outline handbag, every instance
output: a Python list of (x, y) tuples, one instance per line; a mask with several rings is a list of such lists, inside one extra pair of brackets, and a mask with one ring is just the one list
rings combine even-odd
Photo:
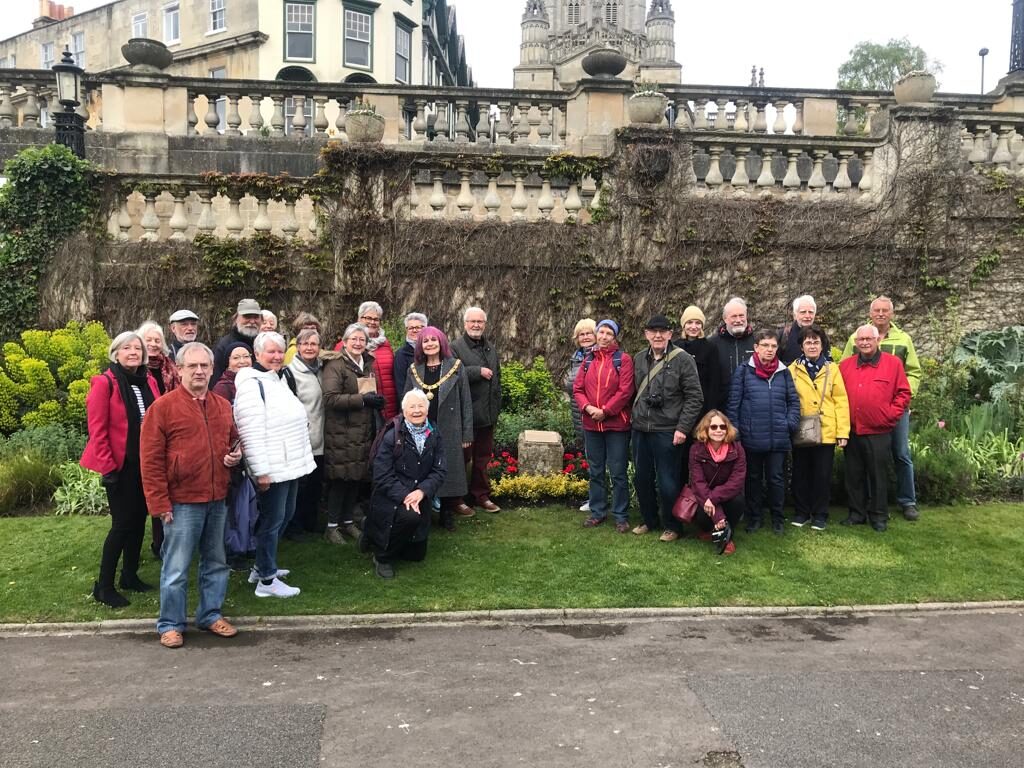
[(693, 520), (698, 504), (696, 496), (689, 485), (684, 485), (672, 508), (672, 516), (683, 523), (689, 523)]
[(822, 412), (827, 391), (828, 379), (830, 369), (827, 365), (817, 413), (809, 415), (801, 415), (799, 425), (792, 439), (794, 447), (811, 447), (821, 445), (823, 441), (822, 428)]

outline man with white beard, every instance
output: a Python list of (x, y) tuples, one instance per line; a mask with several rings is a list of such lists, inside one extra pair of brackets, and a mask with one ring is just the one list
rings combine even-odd
[(753, 337), (754, 329), (748, 322), (746, 301), (739, 297), (733, 297), (725, 304), (722, 315), (723, 321), (715, 335), (708, 340), (717, 348), (721, 370), (720, 381), (727, 385), (721, 388), (720, 401), (712, 406), (724, 411), (727, 405), (729, 390), (727, 383), (731, 381), (736, 368), (747, 363), (753, 353), (754, 345)]
[(232, 330), (220, 338), (214, 348), (214, 369), (210, 384), (211, 390), (227, 367), (232, 344), (239, 342), (243, 343), (249, 348), (251, 355), (253, 341), (260, 331), (263, 318), (259, 303), (253, 299), (243, 299), (238, 302)]

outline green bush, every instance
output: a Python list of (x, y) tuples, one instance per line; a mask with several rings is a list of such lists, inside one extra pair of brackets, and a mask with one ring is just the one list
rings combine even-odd
[(555, 383), (543, 357), (536, 357), (528, 368), (516, 360), (502, 365), (501, 373), (502, 385), (503, 411), (517, 414), (536, 409), (549, 408), (560, 401), (560, 389)]
[(49, 501), (57, 485), (58, 479), (52, 464), (44, 459), (29, 453), (14, 456), (0, 462), (0, 516), (8, 516), (32, 512), (39, 505)]
[(6, 438), (0, 435), (0, 461), (19, 454), (31, 454), (54, 465), (79, 459), (84, 448), (86, 440), (85, 433), (73, 427), (65, 427), (57, 425), (47, 425), (25, 429), (15, 433)]
[(62, 483), (54, 492), (55, 514), (60, 515), (99, 515), (106, 514), (109, 508), (106, 493), (99, 474), (84, 468), (75, 462), (67, 462), (59, 466), (57, 471)]
[(932, 426), (926, 426), (911, 437), (910, 444), (915, 474), (915, 483), (918, 501), (925, 504), (950, 504), (974, 498), (977, 492), (977, 472), (970, 459), (954, 445), (954, 435), (947, 430)]
[(506, 448), (516, 448), (519, 434), (526, 430), (556, 431), (560, 434), (566, 449), (576, 444), (576, 438), (569, 405), (565, 400), (556, 400), (553, 404), (540, 408), (535, 408), (522, 412), (512, 412), (504, 411), (500, 414), (494, 433), (494, 445)]

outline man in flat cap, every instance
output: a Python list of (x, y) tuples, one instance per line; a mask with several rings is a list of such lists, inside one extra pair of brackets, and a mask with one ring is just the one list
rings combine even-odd
[(171, 314), (169, 318), (171, 356), (172, 360), (185, 344), (197, 341), (199, 317), (192, 311), (188, 309), (179, 309)]

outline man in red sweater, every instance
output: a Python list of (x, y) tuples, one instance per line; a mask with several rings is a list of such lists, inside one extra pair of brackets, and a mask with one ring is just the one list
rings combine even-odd
[(851, 434), (846, 450), (845, 473), (849, 504), (849, 515), (841, 524), (854, 525), (870, 522), (875, 531), (885, 532), (888, 519), (888, 467), (893, 429), (910, 404), (911, 389), (901, 361), (894, 355), (881, 351), (879, 330), (869, 323), (858, 328), (855, 334), (856, 355), (842, 361), (839, 366), (846, 386), (850, 410)]
[(199, 548), (199, 604), (196, 614), (196, 626), (221, 637), (233, 637), (238, 631), (220, 615), (230, 571), (226, 563), (224, 546), (225, 502), (230, 481), (230, 469), (242, 459), (230, 403), (207, 390), (215, 361), (211, 349), (196, 341), (181, 347), (176, 358), (182, 378), (181, 386), (155, 401), (146, 414), (140, 440), (142, 482), (150, 514), (163, 520), (165, 536), (160, 584), (160, 613), (157, 628), (162, 646), (175, 649), (183, 644), (182, 633), (185, 629), (189, 568), (195, 549)]

